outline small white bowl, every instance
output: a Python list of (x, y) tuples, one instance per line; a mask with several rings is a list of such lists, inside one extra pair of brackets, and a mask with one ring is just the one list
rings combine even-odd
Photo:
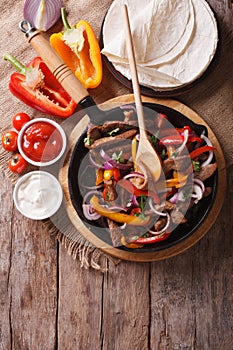
[(63, 199), (63, 193), (62, 188), (59, 182), (56, 177), (49, 173), (44, 171), (39, 170), (37, 171), (33, 171), (26, 174), (19, 179), (16, 184), (13, 193), (13, 197), (15, 205), (18, 211), (26, 217), (35, 220), (42, 220), (50, 217), (56, 213), (60, 207)]
[[(18, 141), (17, 139), (18, 149), (20, 153), (27, 162), (33, 165), (41, 167), (51, 165), (55, 163), (61, 158), (65, 151), (67, 143), (67, 140), (66, 135), (63, 129), (59, 124), (52, 120), (45, 118), (35, 118), (37, 119), (33, 119), (28, 122), (24, 124), (18, 135)], [(50, 124), (54, 126), (59, 132), (61, 136), (62, 140), (62, 148), (58, 156), (48, 161), (36, 161), (29, 158), (24, 152), (22, 148), (23, 137), (24, 133), (32, 124), (36, 123), (38, 122), (42, 122)]]

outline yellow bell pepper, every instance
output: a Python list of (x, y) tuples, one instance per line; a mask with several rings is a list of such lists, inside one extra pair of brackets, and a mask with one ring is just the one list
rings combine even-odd
[(120, 223), (124, 223), (136, 226), (143, 226), (149, 223), (150, 217), (148, 216), (143, 219), (142, 218), (131, 215), (126, 214), (117, 212), (115, 212), (107, 208), (106, 208), (99, 204), (99, 200), (97, 196), (94, 195), (90, 200), (90, 204), (93, 206), (94, 210), (102, 216), (106, 217), (112, 220)]
[(178, 188), (182, 187), (186, 184), (188, 176), (189, 175), (185, 175), (179, 176), (175, 175), (173, 178), (169, 179), (166, 180), (166, 187), (169, 188), (173, 187)]
[(66, 9), (62, 8), (62, 17), (65, 30), (59, 33), (52, 34), (50, 37), (50, 44), (71, 70), (74, 73), (81, 83), (86, 89), (91, 88), (95, 88), (102, 82), (102, 62), (99, 44), (94, 32), (90, 24), (84, 20), (79, 21), (75, 26), (70, 27), (67, 21), (65, 10)]

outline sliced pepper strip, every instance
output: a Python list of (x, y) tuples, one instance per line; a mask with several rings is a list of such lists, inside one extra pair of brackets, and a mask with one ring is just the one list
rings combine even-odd
[(150, 217), (145, 217), (145, 219), (141, 219), (141, 218), (135, 216), (122, 213), (114, 212), (107, 208), (105, 208), (101, 205), (100, 205), (98, 197), (94, 195), (90, 200), (90, 204), (93, 206), (94, 210), (102, 216), (106, 217), (114, 221), (121, 223), (125, 223), (130, 225), (139, 226), (143, 226), (149, 223)]
[[(102, 62), (99, 44), (94, 32), (90, 24), (84, 20), (79, 21), (75, 26), (70, 26), (67, 21), (65, 10), (66, 9), (62, 8), (62, 18), (65, 29), (63, 32), (52, 34), (50, 37), (50, 44), (69, 67), (86, 89), (91, 88), (95, 88), (102, 82)], [(70, 38), (69, 41), (65, 40), (67, 32)], [(74, 42), (70, 42), (73, 40), (74, 38)]]
[(44, 113), (65, 118), (70, 116), (74, 111), (77, 105), (67, 93), (40, 57), (35, 57), (26, 67), (14, 57), (8, 54), (4, 54), (4, 59), (9, 61), (20, 73), (13, 73), (10, 78), (9, 87), (12, 94), (26, 104)]
[(208, 151), (213, 151), (215, 148), (212, 146), (205, 145), (207, 146), (203, 146), (196, 149), (191, 152), (190, 155), (191, 159), (194, 159), (200, 155)]
[(125, 179), (121, 179), (117, 184), (124, 188), (127, 191), (131, 194), (135, 195), (136, 197), (143, 196), (151, 196), (154, 200), (156, 204), (160, 204), (160, 199), (156, 192), (148, 190), (143, 190), (139, 189), (133, 185), (130, 181)]
[(160, 242), (167, 239), (170, 235), (170, 232), (165, 231), (159, 235), (155, 235), (150, 237), (140, 237), (137, 239), (132, 241), (132, 243), (147, 244), (151, 244), (155, 243)]

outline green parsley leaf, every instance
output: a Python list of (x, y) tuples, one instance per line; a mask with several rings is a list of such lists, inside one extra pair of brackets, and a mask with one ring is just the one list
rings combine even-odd
[(194, 172), (200, 171), (200, 163), (201, 162), (197, 161), (192, 160), (192, 161)]

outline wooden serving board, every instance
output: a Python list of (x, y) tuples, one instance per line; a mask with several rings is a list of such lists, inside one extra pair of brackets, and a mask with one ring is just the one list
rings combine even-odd
[[(154, 252), (132, 252), (113, 247), (102, 241), (87, 228), (81, 220), (73, 206), (70, 197), (68, 187), (68, 170), (70, 158), (74, 145), (85, 129), (89, 120), (90, 119), (86, 116), (76, 125), (69, 137), (70, 147), (64, 163), (59, 173), (59, 177), (63, 190), (65, 199), (64, 202), (65, 208), (70, 220), (77, 230), (82, 234), (84, 238), (103, 251), (115, 257), (126, 260), (142, 262), (146, 262), (160, 260), (174, 256), (183, 252), (199, 241), (208, 231), (214, 223), (221, 209), (224, 200), (226, 188), (226, 169), (224, 156), (220, 145), (216, 137), (213, 132), (203, 119), (194, 111), (177, 100), (169, 99), (161, 99), (142, 96), (142, 101), (163, 105), (178, 111), (196, 123), (206, 126), (208, 130), (208, 136), (216, 150), (215, 155), (218, 166), (218, 184), (214, 203), (207, 216), (200, 227), (191, 235), (181, 242), (169, 248)], [(119, 96), (104, 103), (100, 106), (104, 111), (120, 105), (134, 102), (134, 96), (130, 93), (129, 95)]]

